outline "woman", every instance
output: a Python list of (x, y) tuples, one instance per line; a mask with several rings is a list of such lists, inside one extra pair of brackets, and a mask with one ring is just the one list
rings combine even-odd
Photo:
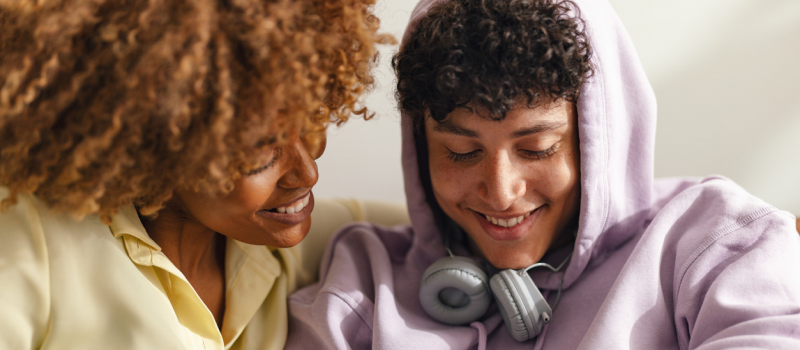
[(369, 72), (374, 56), (378, 21), (371, 13), (371, 1), (135, 1), (1, 2), (0, 9), (0, 196), (3, 206), (0, 222), (0, 349), (282, 349), (287, 334), (286, 295), (312, 278), (302, 270), (303, 251), (293, 248), (308, 232), (314, 200), (311, 190), (318, 176), (314, 160), (324, 151), (326, 125), (346, 121), (351, 113), (365, 114), (356, 107), (357, 97), (373, 82)]
[(414, 11), (394, 65), (398, 76), (398, 97), (403, 115), (403, 162), (411, 226), (392, 229), (357, 224), (336, 234), (323, 260), (320, 282), (290, 296), (290, 335), (287, 348), (460, 349), (537, 349), (800, 348), (800, 242), (792, 215), (775, 209), (724, 178), (653, 180), (653, 155), (656, 115), (655, 98), (624, 29), (608, 3), (594, 0), (552, 1), (423, 0)]

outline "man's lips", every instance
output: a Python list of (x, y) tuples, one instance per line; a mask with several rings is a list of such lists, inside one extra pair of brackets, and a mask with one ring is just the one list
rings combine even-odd
[[(269, 210), (261, 210), (257, 211), (257, 215), (289, 226), (293, 226), (302, 223), (310, 215), (313, 210), (314, 204), (314, 197), (312, 192), (310, 192), (305, 196), (300, 198), (292, 202), (274, 208)], [(299, 211), (294, 210), (300, 205), (303, 205)], [(283, 207), (283, 212), (278, 212), (282, 209)]]
[(528, 232), (539, 215), (543, 206), (541, 206), (530, 212), (524, 212), (520, 214), (516, 214), (500, 216), (494, 216), (473, 211), (474, 215), (486, 233), (493, 239), (502, 241), (507, 240), (515, 240), (520, 238)]
[(509, 228), (521, 223), (526, 219), (534, 212), (542, 206), (530, 211), (526, 211), (516, 214), (494, 215), (476, 211), (475, 212), (479, 214), (489, 222), (497, 226)]
[(530, 212), (527, 212), (521, 215), (513, 216), (497, 217), (484, 214), (486, 220), (497, 226), (510, 228), (515, 226), (523, 222), (526, 218), (530, 216)]

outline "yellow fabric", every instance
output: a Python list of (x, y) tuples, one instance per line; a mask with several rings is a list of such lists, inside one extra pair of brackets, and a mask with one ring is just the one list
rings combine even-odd
[[(226, 312), (221, 331), (217, 328), (215, 320), (184, 276), (161, 251), (159, 246), (146, 234), (133, 207), (127, 207), (114, 217), (110, 227), (92, 215), (79, 222), (67, 215), (53, 212), (32, 196), (20, 196), (19, 203), (0, 215), (0, 349), (226, 349), (245, 350), (282, 348), (287, 334), (286, 296), (293, 290), (312, 281), (314, 275), (303, 269), (304, 245), (287, 249), (274, 249), (246, 244), (229, 239), (226, 254)], [(8, 192), (0, 186), (0, 198), (5, 198)]]

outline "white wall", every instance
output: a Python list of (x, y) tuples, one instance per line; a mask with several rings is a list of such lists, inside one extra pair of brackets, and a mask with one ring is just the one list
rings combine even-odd
[[(610, 0), (631, 35), (657, 96), (659, 112), (656, 147), (656, 176), (666, 176), (722, 174), (736, 181), (752, 193), (783, 209), (800, 215), (800, 62), (800, 0), (670, 0)], [(392, 97), (394, 80), (388, 61), (398, 47), (382, 47), (376, 89), (366, 97), (365, 103), (377, 116), (371, 121), (352, 121), (329, 132), (328, 148), (319, 162), (320, 180), (314, 191), (321, 197), (353, 197), (400, 201), (404, 200), (400, 159), (399, 116)], [(378, 0), (377, 10), (383, 29), (399, 39), (416, 0)]]
[[(365, 105), (376, 115), (371, 121), (350, 120), (340, 128), (329, 128), (327, 149), (318, 162), (320, 176), (318, 184), (314, 187), (315, 197), (353, 197), (404, 202), (405, 198), (400, 160), (400, 118), (393, 98), (395, 78), (390, 66), (391, 56), (398, 50), (398, 45), (380, 47), (380, 64), (374, 73), (377, 83), (373, 91), (365, 96)], [(377, 0), (376, 12), (381, 20), (382, 31), (394, 35), (399, 43), (411, 13), (418, 0)]]

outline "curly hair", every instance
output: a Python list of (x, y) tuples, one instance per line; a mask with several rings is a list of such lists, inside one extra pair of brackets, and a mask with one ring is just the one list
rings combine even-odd
[(441, 121), (456, 108), (473, 106), (485, 109), (492, 119), (500, 120), (524, 98), (528, 106), (535, 106), (545, 100), (560, 99), (576, 102), (582, 84), (591, 74), (591, 50), (576, 5), (570, 1), (534, 0), (452, 0), (432, 7), (425, 18), (421, 19), (414, 33), (394, 57), (392, 63), (398, 79), (396, 96), (403, 112), (422, 117), (427, 113), (437, 121)]
[(49, 206), (79, 216), (98, 214), (106, 221), (123, 206), (134, 203), (143, 215), (155, 214), (179, 187), (223, 193), (232, 190), (234, 181), (251, 166), (258, 151), (281, 142), (289, 135), (300, 135), (313, 147), (319, 147), (328, 124), (345, 122), (352, 113), (369, 119), (366, 109), (358, 107), (358, 97), (374, 83), (369, 69), (376, 64), (376, 44), (392, 42), (391, 36), (377, 34), (379, 20), (371, 13), (374, 0), (146, 0), (72, 0), (56, 1), (0, 0), (0, 185), (8, 187), (9, 196), (2, 201), (3, 209), (15, 203), (19, 193), (32, 193)]
[(577, 6), (569, 0), (452, 0), (433, 5), (393, 58), (392, 65), (398, 78), (396, 96), (401, 110), (412, 119), (413, 130), (420, 178), (427, 199), (446, 244), (463, 239), (463, 234), (456, 224), (446, 216), (434, 198), (430, 179), (427, 144), (424, 126), (426, 116), (442, 123), (455, 108), (475, 109), (489, 114), (481, 116), (497, 120), (505, 119), (507, 112), (523, 103), (530, 108), (558, 99), (576, 103), (582, 84), (592, 75), (591, 58), (592, 52)]

